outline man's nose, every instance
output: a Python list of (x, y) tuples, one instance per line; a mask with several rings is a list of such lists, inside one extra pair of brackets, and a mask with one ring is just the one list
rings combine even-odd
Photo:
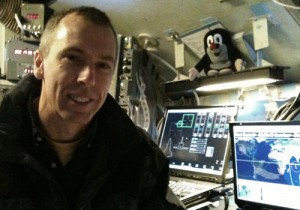
[(80, 73), (78, 78), (78, 82), (86, 86), (87, 87), (95, 86), (95, 81), (96, 83), (95, 78), (95, 68), (93, 66), (89, 65), (88, 65), (84, 67)]

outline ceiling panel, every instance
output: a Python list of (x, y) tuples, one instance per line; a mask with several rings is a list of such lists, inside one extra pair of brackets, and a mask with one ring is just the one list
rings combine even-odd
[[(269, 39), (270, 45), (268, 48), (262, 50), (265, 59), (269, 62), (278, 65), (282, 65), (291, 66), (291, 70), (287, 71), (288, 79), (300, 79), (299, 73), (300, 63), (299, 55), (300, 45), (300, 30), (299, 26), (295, 20), (299, 20), (299, 11), (292, 11), (293, 18), (285, 8), (276, 4), (271, 0), (149, 0), (57, 0), (50, 6), (57, 11), (70, 7), (84, 5), (94, 6), (103, 10), (110, 16), (115, 27), (118, 33), (127, 36), (133, 36), (137, 37), (142, 33), (146, 33), (158, 40), (159, 46), (155, 54), (165, 61), (157, 64), (161, 73), (166, 80), (173, 80), (175, 73), (162, 63), (167, 63), (174, 67), (174, 46), (173, 42), (168, 40), (165, 31), (171, 29), (180, 34), (196, 29), (202, 26), (202, 20), (209, 17), (212, 17), (220, 21), (232, 34), (240, 32), (251, 35), (252, 31), (251, 19), (253, 15), (250, 8), (252, 4), (263, 3), (270, 9), (272, 13), (279, 21), (279, 25), (268, 24)], [(181, 72), (187, 76), (188, 69), (195, 65), (199, 58), (185, 47), (185, 65)]]

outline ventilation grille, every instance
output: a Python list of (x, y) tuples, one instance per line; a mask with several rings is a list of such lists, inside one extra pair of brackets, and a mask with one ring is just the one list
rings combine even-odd
[(0, 22), (6, 27), (17, 33), (20, 33), (20, 30), (14, 17), (15, 13), (19, 13), (21, 9), (22, 0), (4, 0), (0, 1)]

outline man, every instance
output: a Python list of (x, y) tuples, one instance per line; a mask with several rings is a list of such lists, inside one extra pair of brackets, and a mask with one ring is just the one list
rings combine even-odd
[(137, 209), (181, 209), (165, 199), (167, 191), (168, 179), (168, 164), (166, 159), (147, 134), (133, 124), (126, 114), (108, 94), (108, 90), (113, 76), (117, 55), (117, 47), (116, 34), (107, 16), (102, 12), (92, 7), (78, 7), (57, 14), (50, 19), (41, 39), (40, 46), (34, 56), (34, 75), (28, 75), (21, 80), (18, 85), (4, 97), (0, 109), (0, 209), (57, 210), (80, 209), (122, 209), (126, 210)]

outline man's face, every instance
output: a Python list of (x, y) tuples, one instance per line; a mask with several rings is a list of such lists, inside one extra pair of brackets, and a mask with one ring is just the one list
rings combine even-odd
[(35, 56), (35, 76), (42, 81), (42, 89), (39, 106), (40, 112), (52, 119), (61, 120), (72, 123), (87, 124), (101, 107), (105, 101), (110, 85), (115, 67), (116, 53), (117, 48), (115, 38), (111, 29), (105, 26), (99, 26), (85, 20), (81, 17), (73, 14), (70, 14), (63, 19), (54, 33), (53, 41), (49, 47), (49, 51), (47, 55), (43, 55), (42, 52), (37, 52)]

